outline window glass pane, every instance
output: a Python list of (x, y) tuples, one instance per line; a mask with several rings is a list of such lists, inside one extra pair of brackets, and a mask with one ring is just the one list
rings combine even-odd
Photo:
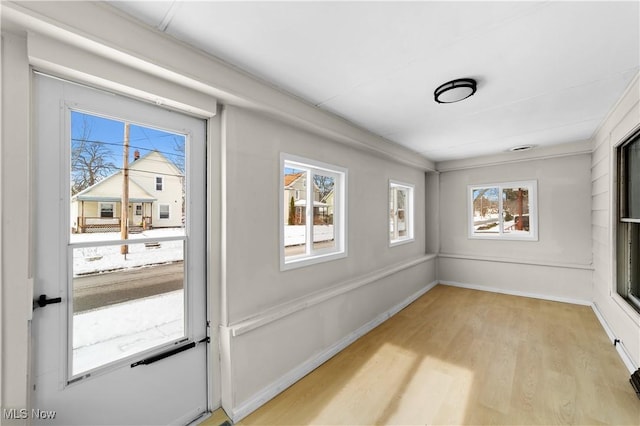
[(640, 138), (626, 147), (624, 151), (626, 158), (626, 169), (627, 173), (626, 180), (627, 212), (628, 218), (640, 219)]
[(499, 190), (496, 186), (491, 188), (477, 188), (472, 190), (473, 206), (473, 225), (474, 233), (481, 234), (500, 234), (499, 221)]
[(407, 219), (406, 214), (407, 216), (407, 191), (404, 189), (396, 188), (396, 212), (397, 222), (398, 238), (402, 238), (407, 236), (408, 234)]
[(166, 204), (162, 204), (160, 205), (159, 206), (159, 218), (162, 219), (170, 219), (170, 206)]
[[(629, 239), (629, 286), (629, 293), (636, 298), (636, 302), (640, 300), (640, 223), (629, 223)], [(640, 306), (638, 306), (639, 310)]]
[(530, 219), (529, 190), (526, 188), (503, 188), (502, 199), (503, 197), (503, 209), (504, 233), (515, 234), (528, 234), (530, 230)]
[[(96, 246), (73, 249), (73, 257), (72, 376), (165, 343), (185, 337), (184, 278), (184, 240), (128, 244), (128, 254), (122, 255), (121, 245)], [(158, 235), (171, 236), (171, 230), (157, 230)], [(81, 234), (88, 242), (94, 234)]]
[(389, 190), (389, 231), (391, 240), (397, 239), (397, 226), (396, 207), (395, 209), (396, 201), (396, 187), (391, 186)]
[[(154, 228), (155, 220), (160, 218), (159, 204), (177, 206), (169, 216), (167, 209), (163, 213), (163, 227), (181, 228), (183, 224), (182, 218), (186, 216), (185, 207), (185, 151), (186, 137), (182, 135), (84, 113), (71, 111), (71, 155), (70, 188), (71, 195), (70, 218), (71, 242), (76, 234), (90, 233), (103, 234), (103, 240), (120, 239), (122, 233), (121, 222), (126, 220), (127, 232), (139, 232)], [(121, 205), (126, 196), (127, 208), (124, 213)], [(125, 179), (125, 167), (129, 177)], [(163, 191), (157, 192), (158, 187)]]
[(306, 254), (306, 214), (307, 202), (306, 197), (307, 185), (306, 187), (307, 174), (306, 170), (291, 166), (285, 163), (284, 176), (283, 175), (284, 187), (284, 207), (284, 241), (285, 257), (290, 257)]
[(335, 247), (335, 233), (333, 220), (334, 218), (334, 204), (335, 200), (334, 196), (335, 182), (335, 177), (319, 174), (313, 174), (314, 188), (313, 227), (313, 248), (316, 250)]
[(390, 214), (389, 221), (389, 226), (390, 240), (392, 243), (404, 240), (409, 240), (413, 238), (412, 221), (412, 195), (413, 187), (406, 186), (391, 182), (389, 196), (389, 210)]
[(100, 217), (103, 218), (113, 218), (114, 216), (114, 205), (111, 203), (104, 203), (100, 205)]

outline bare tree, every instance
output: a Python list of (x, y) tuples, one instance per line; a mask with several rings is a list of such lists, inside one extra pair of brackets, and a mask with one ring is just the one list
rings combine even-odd
[(185, 138), (174, 134), (173, 138), (173, 150), (176, 154), (170, 154), (170, 159), (183, 175), (185, 172)]
[(318, 189), (320, 196), (320, 200), (323, 200), (331, 191), (334, 187), (334, 178), (332, 177), (322, 175), (314, 174), (313, 176), (313, 180), (315, 184)]
[(72, 196), (91, 186), (113, 173), (118, 167), (113, 163), (111, 150), (100, 141), (91, 140), (92, 124), (86, 115), (82, 115), (82, 120), (79, 137), (72, 138), (71, 167), (71, 178), (72, 176), (71, 188)]

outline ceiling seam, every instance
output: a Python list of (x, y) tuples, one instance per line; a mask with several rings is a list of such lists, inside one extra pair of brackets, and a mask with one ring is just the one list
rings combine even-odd
[(160, 24), (157, 27), (158, 30), (162, 32), (166, 32), (166, 30), (172, 21), (174, 17), (180, 0), (173, 0)]

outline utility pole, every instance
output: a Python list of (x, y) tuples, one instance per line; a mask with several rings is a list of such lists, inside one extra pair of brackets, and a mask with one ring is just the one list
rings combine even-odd
[[(123, 154), (123, 181), (121, 207), (121, 239), (124, 240), (128, 239), (128, 215), (129, 193), (129, 166), (128, 162), (129, 150), (129, 123), (125, 123), (124, 133)], [(128, 245), (121, 245), (121, 254), (125, 255), (128, 254)]]
[(518, 197), (517, 201), (518, 211), (518, 218), (519, 216), (518, 222), (516, 225), (516, 229), (518, 230), (522, 230), (524, 229), (523, 204), (523, 189), (519, 187), (518, 192)]

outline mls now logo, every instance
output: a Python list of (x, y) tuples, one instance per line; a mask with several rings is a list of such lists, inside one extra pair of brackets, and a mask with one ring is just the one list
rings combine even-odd
[(31, 412), (31, 418), (34, 419), (43, 419), (45, 420), (50, 419), (54, 419), (56, 416), (56, 411), (52, 411), (52, 410), (48, 411), (37, 409), (32, 409)]
[(3, 418), (8, 420), (15, 419), (26, 419), (29, 417), (29, 413), (27, 409), (18, 409), (15, 408), (11, 409), (3, 409)]
[(26, 409), (21, 409), (13, 408), (11, 409), (3, 409), (3, 418), (7, 420), (16, 420), (32, 418), (33, 419), (41, 419), (45, 420), (50, 419), (54, 419), (56, 415), (56, 411), (48, 411), (37, 409), (33, 409), (30, 411)]

